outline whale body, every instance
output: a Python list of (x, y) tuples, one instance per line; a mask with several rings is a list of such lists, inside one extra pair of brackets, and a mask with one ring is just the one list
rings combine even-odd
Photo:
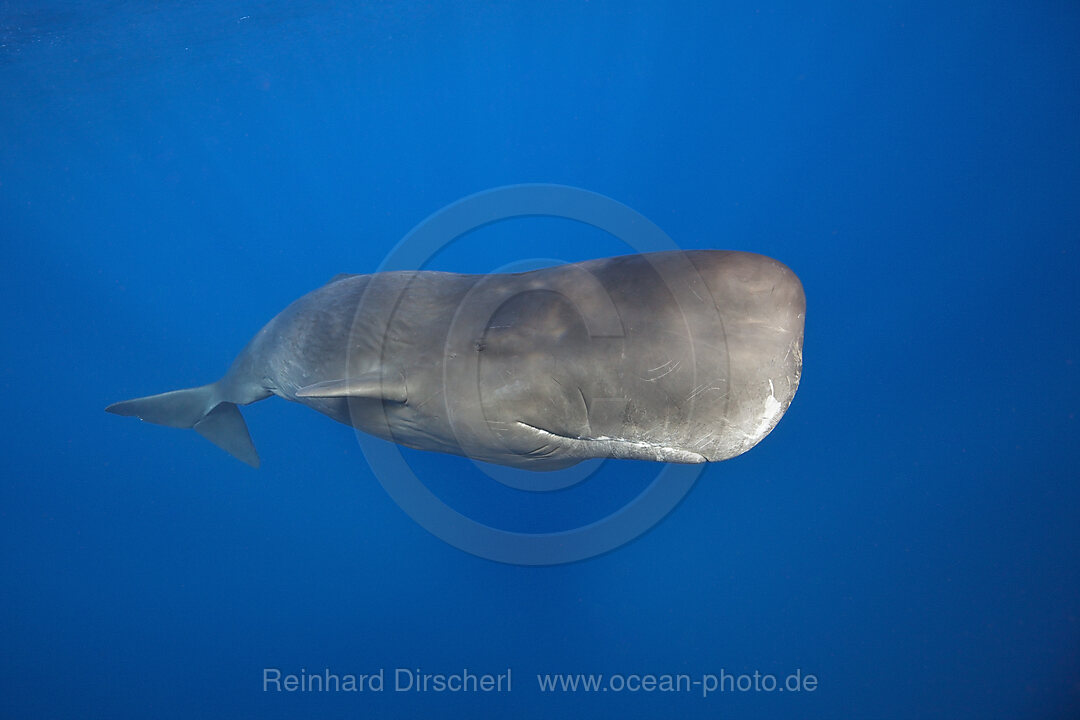
[(725, 460), (749, 450), (773, 429), (794, 398), (801, 374), (805, 300), (801, 282), (786, 265), (762, 255), (734, 251), (700, 250), (640, 254), (586, 261), (513, 274), (472, 275), (427, 271), (408, 271), (339, 276), (290, 304), (255, 335), (221, 379), (211, 384), (115, 403), (107, 411), (173, 427), (192, 428), (239, 459), (258, 467), (259, 459), (238, 407), (275, 395), (307, 406), (359, 430), (413, 448), (464, 455), (479, 460), (533, 470), (556, 470), (593, 457), (688, 463)]

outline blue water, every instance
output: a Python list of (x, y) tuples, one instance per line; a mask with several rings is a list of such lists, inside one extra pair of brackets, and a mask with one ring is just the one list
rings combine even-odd
[[(639, 3), (360, 3), (270, 2), (0, 2), (0, 222), (5, 264), (2, 298), (3, 473), (0, 482), (0, 716), (16, 718), (582, 717), (1057, 718), (1080, 717), (1080, 447), (1077, 431), (1080, 282), (1080, 13), (1074, 3), (715, 4)], [(473, 557), (428, 534), (389, 498), (348, 428), (277, 398), (244, 409), (264, 466), (253, 471), (192, 434), (104, 414), (109, 402), (215, 380), (253, 333), (289, 302), (341, 272), (371, 272), (408, 231), (437, 210), (478, 191), (519, 183), (559, 183), (598, 192), (643, 213), (683, 248), (731, 248), (770, 254), (798, 272), (808, 295), (804, 380), (779, 427), (749, 454), (707, 468), (687, 498), (655, 529), (611, 553), (565, 566), (521, 567)], [(441, 497), (489, 524), (530, 532), (571, 527), (608, 514), (648, 482), (649, 464), (611, 461), (594, 482), (555, 495), (514, 494), (458, 458), (410, 451), (404, 457)], [(479, 273), (538, 257), (571, 262), (629, 251), (618, 238), (562, 218), (510, 220), (469, 233), (431, 258), (426, 267)], [(818, 681), (800, 692), (540, 692), (537, 673), (736, 675), (757, 672), (783, 678), (797, 671)], [(387, 674), (383, 693), (264, 692), (265, 670)], [(511, 693), (393, 692), (397, 667), (435, 673), (512, 671)]]

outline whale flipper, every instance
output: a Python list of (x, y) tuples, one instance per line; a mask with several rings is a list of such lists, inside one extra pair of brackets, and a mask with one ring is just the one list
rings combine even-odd
[(399, 374), (390, 373), (388, 377), (380, 372), (371, 372), (344, 379), (338, 379), (312, 384), (297, 390), (296, 396), (300, 398), (326, 398), (365, 397), (401, 403), (408, 401), (404, 378)]
[(117, 415), (137, 417), (147, 422), (179, 428), (193, 428), (201, 435), (236, 458), (254, 467), (259, 467), (259, 459), (244, 420), (236, 404), (219, 400), (220, 395), (216, 383), (198, 387), (168, 392), (116, 403), (107, 407), (106, 411)]

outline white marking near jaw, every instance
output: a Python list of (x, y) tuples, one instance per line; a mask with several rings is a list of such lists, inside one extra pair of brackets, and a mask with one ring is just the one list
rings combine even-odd
[(696, 463), (707, 462), (706, 457), (698, 453), (654, 442), (630, 440), (606, 436), (600, 436), (593, 438), (574, 438), (557, 434), (518, 420), (517, 425), (527, 428), (565, 448), (572, 448), (576, 445), (599, 444), (609, 452), (593, 456), (602, 458), (605, 454), (611, 457), (650, 460), (663, 462)]
[(775, 397), (775, 391), (772, 379), (769, 380), (770, 389), (770, 393), (765, 402), (765, 406), (757, 426), (750, 434), (750, 437), (754, 443), (764, 437), (775, 423), (774, 421), (777, 417), (781, 409), (781, 404)]

